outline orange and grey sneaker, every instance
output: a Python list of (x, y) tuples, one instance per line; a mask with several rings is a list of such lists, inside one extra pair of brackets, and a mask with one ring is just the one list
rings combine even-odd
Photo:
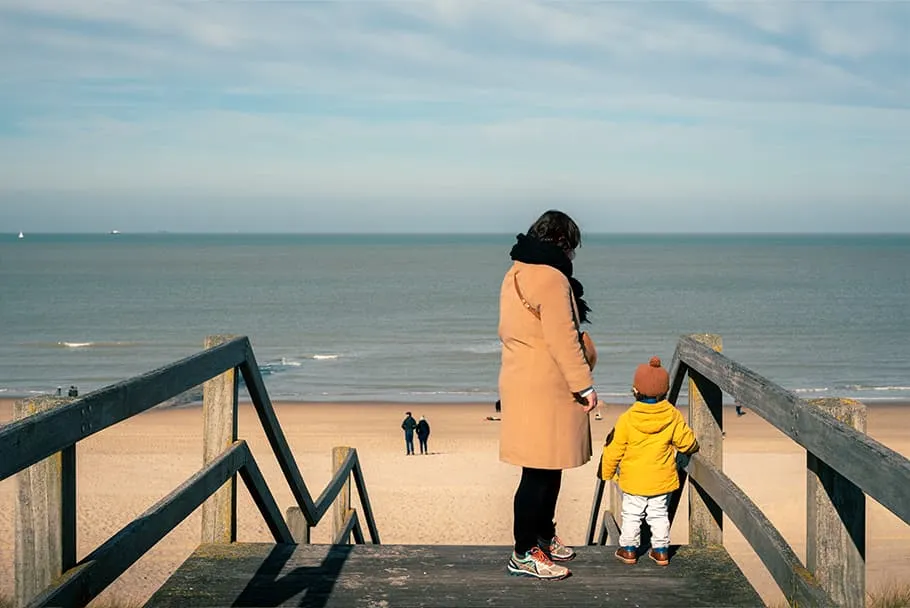
[(667, 566), (669, 563), (669, 554), (667, 548), (652, 548), (649, 552), (649, 558), (651, 559), (660, 566)]
[(614, 554), (617, 559), (626, 564), (636, 564), (638, 559), (637, 552), (637, 547), (631, 546), (627, 546), (623, 547), (619, 547)]
[(555, 564), (540, 548), (536, 546), (522, 556), (513, 552), (508, 564), (508, 570), (510, 574), (520, 576), (527, 576), (545, 580), (561, 580), (571, 575), (570, 571), (566, 567)]
[(575, 550), (571, 547), (564, 545), (559, 537), (555, 535), (549, 541), (544, 539), (539, 539), (538, 545), (550, 558), (553, 562), (566, 562), (575, 558), (576, 554)]

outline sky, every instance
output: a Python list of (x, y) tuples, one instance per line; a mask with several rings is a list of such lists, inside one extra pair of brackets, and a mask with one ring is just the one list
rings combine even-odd
[(910, 2), (881, 0), (827, 2), (746, 0), (739, 1), (331, 0), (316, 1), (0, 0), (0, 232), (130, 231), (297, 232), (517, 232), (550, 207), (568, 211), (587, 232), (910, 232)]

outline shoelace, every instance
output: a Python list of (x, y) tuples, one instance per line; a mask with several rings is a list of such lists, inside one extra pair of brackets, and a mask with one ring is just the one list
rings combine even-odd
[(540, 562), (546, 566), (553, 566), (554, 564), (546, 554), (538, 547), (533, 547), (530, 552), (530, 556), (536, 561)]

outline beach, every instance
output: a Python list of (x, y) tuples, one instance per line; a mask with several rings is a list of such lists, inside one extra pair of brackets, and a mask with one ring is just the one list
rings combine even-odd
[[(487, 420), (494, 412), (492, 404), (386, 403), (281, 403), (276, 404), (277, 415), (312, 496), (318, 496), (331, 476), (333, 446), (349, 446), (357, 448), (382, 544), (511, 545), (512, 499), (521, 471), (498, 460), (499, 422)], [(153, 409), (80, 442), (77, 448), (78, 554), (81, 558), (197, 471), (202, 465), (202, 411), (198, 406)], [(725, 413), (725, 470), (759, 506), (804, 560), (805, 554), (805, 451), (753, 413), (738, 418), (730, 407)], [(103, 597), (140, 601), (147, 599), (199, 542), (200, 516), (198, 510), (104, 592)], [(867, 589), (910, 580), (910, 528), (870, 499), (867, 503)], [(569, 545), (583, 543), (594, 489), (599, 446), (625, 405), (609, 405), (603, 409), (603, 421), (591, 420), (595, 457), (588, 465), (565, 472), (557, 512), (558, 532)], [(239, 414), (239, 436), (248, 443), (282, 511), (295, 504), (250, 405), (243, 404)], [(867, 433), (904, 456), (910, 456), (910, 403), (870, 404)], [(767, 602), (776, 602), (782, 598), (769, 574), (729, 520), (725, 524), (725, 545)], [(13, 524), (15, 480), (0, 481), (0, 592), (13, 595)], [(400, 424), (406, 411), (426, 416), (431, 426), (428, 456), (406, 456)], [(244, 488), (239, 491), (238, 541), (268, 542), (272, 538)], [(672, 543), (687, 543), (687, 510), (684, 501), (672, 531)], [(330, 515), (312, 533), (313, 543), (328, 543), (332, 532)], [(13, 400), (0, 400), (0, 424), (11, 421)], [(503, 577), (508, 553), (503, 549)]]

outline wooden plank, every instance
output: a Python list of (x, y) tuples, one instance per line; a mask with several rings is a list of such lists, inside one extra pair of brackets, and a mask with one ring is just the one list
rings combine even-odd
[(595, 487), (593, 500), (588, 522), (585, 545), (595, 545), (595, 535), (598, 529), (597, 525), (606, 482), (598, 477), (595, 481)]
[(910, 524), (910, 460), (891, 449), (813, 407), (809, 407), (797, 396), (721, 354), (716, 352), (688, 337), (682, 337), (677, 345), (681, 360), (718, 385), (726, 393), (780, 430), (863, 490), (866, 494), (884, 506), (906, 523)]
[(808, 570), (803, 565), (787, 542), (763, 513), (733, 481), (698, 453), (691, 458), (688, 468), (691, 488), (696, 487), (711, 495), (753, 548), (783, 592), (791, 605), (810, 606), (831, 606), (835, 605)]
[(331, 507), (335, 498), (349, 480), (354, 464), (357, 459), (356, 450), (350, 450), (345, 457), (343, 461), (335, 471), (332, 478), (314, 503), (315, 516), (318, 522), (326, 514)]
[[(807, 451), (807, 553), (806, 564), (835, 603), (840, 606), (861, 607), (865, 605), (865, 512), (865, 497), (862, 490)], [(866, 409), (864, 404), (850, 399), (818, 399), (806, 402), (811, 406), (816, 407), (860, 432), (866, 431)]]
[(261, 425), (285, 478), (301, 512), (310, 527), (315, 527), (321, 518), (317, 516), (316, 506), (305, 483), (279, 423), (269, 396), (265, 388), (252, 348), (249, 344), (243, 360), (239, 367)]
[(77, 480), (76, 457), (76, 446), (74, 445), (63, 449), (60, 453), (61, 473), (61, 563), (62, 571), (66, 571), (76, 565), (77, 553)]
[(678, 403), (678, 398), (685, 380), (688, 373), (688, 367), (681, 359), (679, 345), (676, 346), (670, 365), (667, 369), (670, 377), (670, 390), (667, 397), (668, 401), (675, 405)]
[[(323, 491), (318, 499), (314, 501), (305, 483), (279, 423), (269, 396), (266, 390), (252, 349), (249, 345), (244, 361), (239, 367), (264, 432), (300, 510), (309, 527), (315, 527), (330, 507), (332, 500), (346, 480), (337, 474)], [(365, 519), (369, 528), (373, 543), (379, 544), (379, 536), (357, 458), (356, 449), (352, 451), (346, 462), (346, 475), (353, 473)]]
[(578, 546), (578, 557), (569, 564), (573, 576), (555, 583), (508, 576), (506, 567), (511, 546), (317, 545), (278, 546), (265, 544), (201, 545), (147, 603), (148, 608), (207, 606), (309, 606), (357, 608), (392, 606), (498, 607), (507, 606), (570, 606), (577, 608), (612, 606), (677, 606), (681, 607), (730, 606), (763, 607), (761, 599), (723, 548), (674, 547), (670, 566), (661, 568), (646, 558), (632, 567), (618, 562), (613, 556), (614, 547)]
[(247, 338), (239, 338), (226, 344), (188, 357), (153, 371), (101, 389), (51, 411), (42, 412), (0, 427), (0, 481), (33, 464), (81, 440), (179, 394), (240, 363), (250, 346)]
[[(66, 569), (64, 563), (75, 558), (75, 485), (74, 450), (69, 447), (67, 459), (62, 453), (54, 454), (16, 474), (17, 496), (15, 503), (14, 574), (15, 606), (23, 607)], [(20, 420), (38, 413), (50, 411), (67, 403), (73, 399), (42, 396), (32, 399), (21, 400), (14, 403), (14, 419)]]
[[(337, 545), (346, 544), (350, 544), (350, 537), (355, 528), (359, 529), (359, 524), (357, 514), (355, 510), (349, 510), (347, 513), (347, 517), (342, 521), (334, 532), (333, 543)], [(360, 543), (363, 542), (361, 532), (361, 538)]]
[[(723, 418), (722, 393), (717, 385), (694, 369), (689, 368), (689, 422), (699, 443), (701, 457), (719, 470), (723, 471)], [(717, 503), (707, 494), (697, 487), (689, 491), (689, 544), (701, 546), (719, 544), (723, 544), (723, 512)], [(720, 336), (708, 334), (702, 334), (689, 337), (714, 351), (722, 350), (722, 341)]]
[[(209, 464), (237, 440), (237, 412), (238, 382), (235, 368), (231, 368), (223, 373), (205, 382), (203, 386), (203, 464)], [(236, 475), (202, 504), (201, 521), (201, 543), (228, 543), (236, 541), (237, 531), (237, 492)], [(204, 346), (207, 349), (229, 342), (237, 337), (229, 335), (214, 335), (205, 337)]]
[(59, 578), (56, 585), (36, 597), (28, 606), (84, 606), (197, 508), (252, 457), (245, 442), (239, 441), (220, 456), (138, 517), (87, 556), (75, 567)]
[[(598, 478), (595, 487), (595, 495), (592, 505), (592, 510), (589, 520), (589, 525), (585, 544), (590, 545), (618, 544), (619, 540), (622, 505), (622, 493), (617, 483), (613, 481), (605, 481)], [(606, 491), (607, 503), (601, 522), (600, 533), (595, 544), (594, 537), (597, 530), (597, 521), (603, 496)], [(643, 528), (643, 533), (647, 532)]]
[[(346, 529), (350, 534), (350, 527), (348, 526), (349, 512), (351, 509), (351, 495), (350, 472), (345, 475), (345, 481), (335, 498), (332, 504), (333, 518), (333, 537), (338, 544), (347, 541), (347, 536), (341, 533)], [(345, 446), (337, 446), (333, 448), (332, 456), (333, 462), (333, 472), (335, 476), (342, 470), (352, 448)]]
[(254, 503), (257, 507), (272, 535), (277, 543), (295, 544), (295, 539), (281, 515), (280, 509), (270, 491), (252, 454), (248, 451), (245, 464), (240, 468), (239, 473), (247, 488)]
[(352, 472), (354, 481), (358, 491), (358, 495), (361, 506), (361, 511), (366, 521), (372, 544), (381, 544), (379, 533), (376, 524), (361, 467), (355, 449), (355, 459)]
[(607, 545), (618, 546), (621, 532), (619, 522), (621, 515), (618, 519), (611, 511), (608, 510), (603, 513), (602, 526), (599, 542), (600, 545)]

